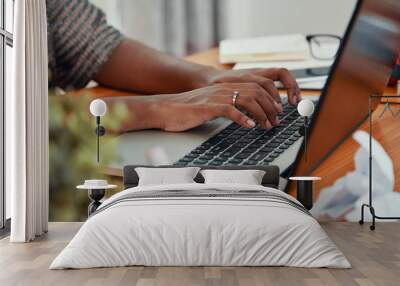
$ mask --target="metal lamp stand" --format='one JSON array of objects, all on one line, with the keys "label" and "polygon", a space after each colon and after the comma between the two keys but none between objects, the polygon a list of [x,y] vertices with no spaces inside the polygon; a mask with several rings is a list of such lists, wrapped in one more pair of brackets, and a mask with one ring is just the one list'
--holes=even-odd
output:
[{"label": "metal lamp stand", "polygon": [[388,220],[400,220],[400,217],[384,217],[376,215],[375,210],[373,206],[372,193],[372,160],[373,162],[372,153],[372,112],[373,114],[372,105],[372,101],[375,99],[380,99],[384,98],[387,100],[385,104],[384,109],[379,116],[380,119],[388,109],[392,115],[392,116],[396,116],[400,113],[395,113],[390,109],[390,105],[389,98],[396,98],[400,99],[400,95],[387,96],[383,95],[373,95],[369,97],[369,156],[369,203],[362,204],[361,213],[361,218],[359,222],[361,226],[364,222],[364,209],[365,207],[369,209],[372,216],[372,225],[370,225],[370,230],[375,230],[375,219]]}]

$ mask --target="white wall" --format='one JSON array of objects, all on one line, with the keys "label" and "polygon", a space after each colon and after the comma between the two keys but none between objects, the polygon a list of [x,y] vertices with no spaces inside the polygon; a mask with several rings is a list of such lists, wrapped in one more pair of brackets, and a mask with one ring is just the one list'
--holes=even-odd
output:
[{"label": "white wall", "polygon": [[[121,14],[120,16],[118,12],[119,10],[119,5],[121,5],[121,1],[119,0],[90,0],[92,3],[99,7],[106,13],[108,22],[118,29],[121,29],[122,23],[122,19]],[[133,1],[138,1],[136,0],[130,0]]]},{"label": "white wall", "polygon": [[357,0],[220,0],[221,4],[221,9],[226,12],[222,14],[223,20],[223,24],[220,33],[223,38],[232,37],[243,37],[287,33],[302,33],[306,34],[319,33],[331,33],[340,35],[344,32]]}]

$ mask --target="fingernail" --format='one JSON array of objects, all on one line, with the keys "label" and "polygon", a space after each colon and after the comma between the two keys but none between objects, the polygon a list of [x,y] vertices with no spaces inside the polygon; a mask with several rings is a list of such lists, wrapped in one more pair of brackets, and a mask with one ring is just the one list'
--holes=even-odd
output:
[{"label": "fingernail", "polygon": [[252,128],[255,127],[256,123],[252,120],[250,119],[249,118],[246,122],[247,125]]},{"label": "fingernail", "polygon": [[265,124],[267,128],[267,129],[271,129],[272,127],[271,123],[267,120],[266,119]]},{"label": "fingernail", "polygon": [[276,107],[278,112],[282,112],[283,110],[282,104],[277,102],[274,102],[274,103]]},{"label": "fingernail", "polygon": [[280,121],[278,117],[276,119],[276,124],[279,125],[280,123]]}]

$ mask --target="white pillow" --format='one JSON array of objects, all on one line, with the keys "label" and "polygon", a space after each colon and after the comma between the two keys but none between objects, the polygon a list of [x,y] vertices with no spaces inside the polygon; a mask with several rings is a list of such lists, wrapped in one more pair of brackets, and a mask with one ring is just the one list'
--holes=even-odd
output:
[{"label": "white pillow", "polygon": [[156,168],[138,167],[134,169],[137,173],[139,178],[138,186],[158,185],[175,184],[195,183],[194,179],[199,172],[200,168],[196,167],[174,168]]},{"label": "white pillow", "polygon": [[207,169],[200,172],[204,178],[206,184],[213,183],[230,183],[239,184],[258,185],[262,185],[262,180],[266,172],[261,170],[225,170]]}]

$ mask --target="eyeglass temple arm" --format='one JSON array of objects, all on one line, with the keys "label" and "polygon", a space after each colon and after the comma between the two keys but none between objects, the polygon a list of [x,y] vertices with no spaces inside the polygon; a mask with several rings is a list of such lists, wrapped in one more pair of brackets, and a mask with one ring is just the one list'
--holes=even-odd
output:
[{"label": "eyeglass temple arm", "polygon": [[342,41],[342,37],[338,36],[339,35],[329,34],[309,34],[311,35],[306,35],[306,39],[309,43],[313,38],[318,37],[329,37],[337,39],[340,41]]}]

